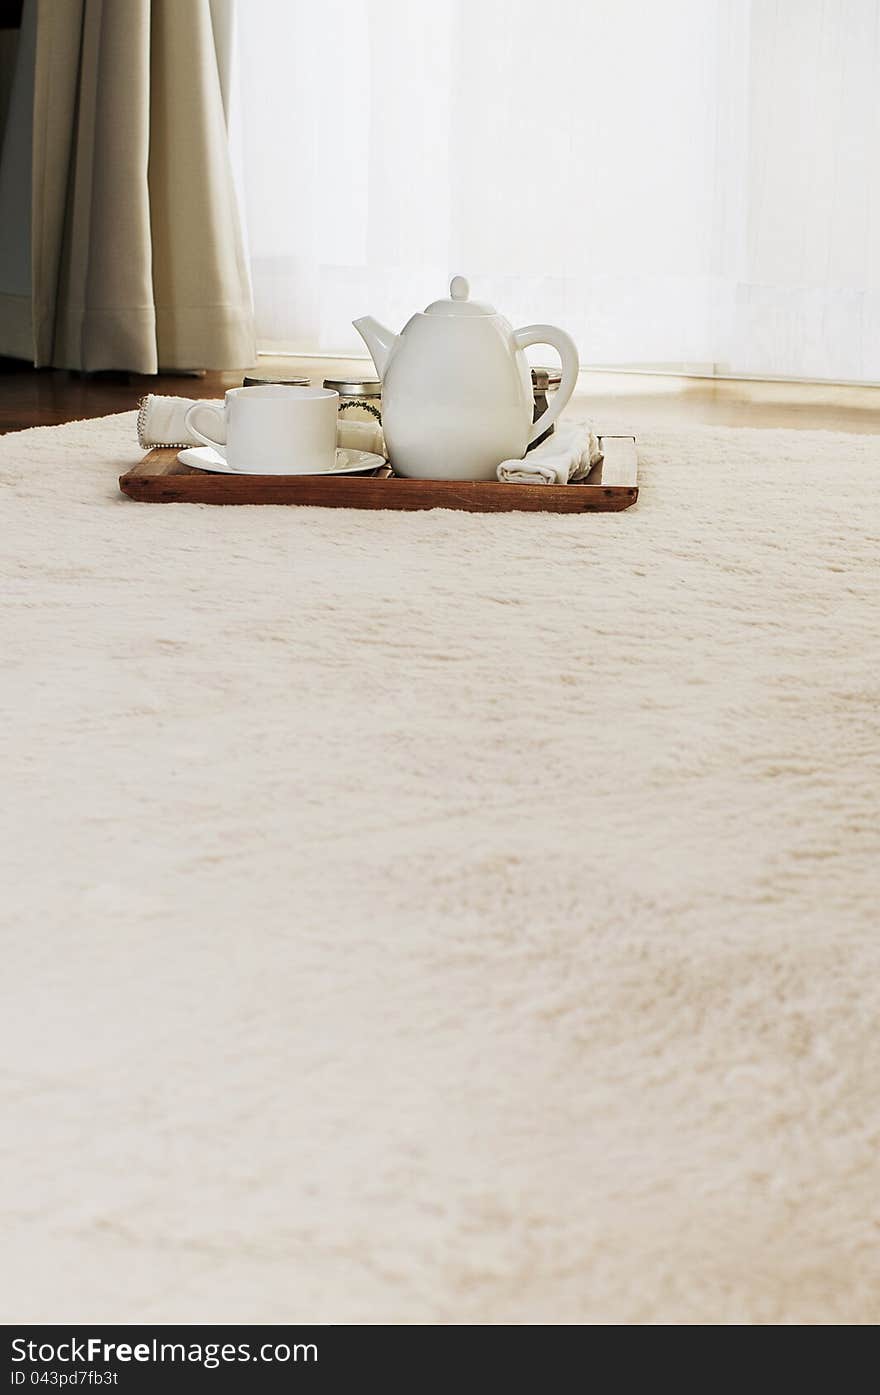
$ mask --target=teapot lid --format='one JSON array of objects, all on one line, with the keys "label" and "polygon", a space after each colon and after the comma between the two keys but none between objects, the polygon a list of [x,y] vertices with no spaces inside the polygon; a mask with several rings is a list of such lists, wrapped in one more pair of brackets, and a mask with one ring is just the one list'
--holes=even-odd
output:
[{"label": "teapot lid", "polygon": [[495,308],[485,303],[469,300],[469,284],[466,278],[460,275],[455,275],[450,282],[450,298],[440,299],[427,306],[424,312],[427,315],[450,316],[491,316],[496,314]]}]

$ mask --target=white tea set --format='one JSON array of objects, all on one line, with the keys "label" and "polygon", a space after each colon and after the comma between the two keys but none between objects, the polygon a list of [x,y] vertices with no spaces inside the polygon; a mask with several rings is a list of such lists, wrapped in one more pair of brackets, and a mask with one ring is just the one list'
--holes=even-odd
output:
[{"label": "white tea set", "polygon": [[[469,300],[469,284],[463,276],[452,278],[449,298],[437,300],[413,316],[398,336],[368,316],[353,323],[366,344],[383,385],[383,426],[390,460],[396,474],[417,479],[494,480],[500,461],[522,458],[529,445],[548,430],[566,406],[574,390],[579,366],[578,353],[572,338],[560,328],[540,323],[516,330],[491,305]],[[534,344],[548,344],[558,350],[563,365],[560,386],[547,410],[533,423],[534,395],[530,368],[523,350]]]},{"label": "white tea set", "polygon": [[[344,447],[339,443],[337,412],[340,395],[334,390],[313,387],[264,384],[227,390],[223,405],[198,400],[189,407],[184,418],[186,433],[205,444],[179,451],[181,463],[212,472],[285,475],[344,474],[369,472],[385,464],[385,455]],[[212,423],[215,435],[204,428]]]},{"label": "white tea set", "polygon": [[[398,335],[369,316],[353,322],[369,350],[382,385],[382,424],[387,452],[394,474],[415,479],[493,481],[502,462],[520,461],[530,445],[549,431],[568,403],[577,382],[579,363],[576,346],[565,330],[542,323],[515,330],[492,306],[470,299],[467,279],[455,275],[448,295],[413,315]],[[209,469],[271,474],[351,473],[374,468],[385,461],[374,454],[341,449],[337,442],[337,392],[324,388],[268,385],[230,389],[222,406],[196,401],[186,413],[186,428],[205,448],[181,452],[180,460]],[[524,350],[538,344],[554,346],[561,358],[561,381],[551,403],[535,421],[532,375]]]}]

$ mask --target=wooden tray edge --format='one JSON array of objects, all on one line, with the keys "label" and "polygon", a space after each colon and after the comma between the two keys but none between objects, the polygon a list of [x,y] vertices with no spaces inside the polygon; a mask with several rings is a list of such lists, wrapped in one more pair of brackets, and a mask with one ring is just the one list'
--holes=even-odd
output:
[{"label": "wooden tray edge", "polygon": [[[506,512],[515,511],[568,513],[622,511],[638,501],[638,461],[635,436],[601,436],[605,454],[600,478],[575,485],[511,485],[498,482],[424,481],[382,476],[239,476],[175,471],[177,448],[155,448],[143,460],[119,477],[119,490],[134,501],[156,503],[186,502],[219,505],[288,505],[413,511],[440,508],[477,512]],[[244,490],[252,497],[241,497]]]}]

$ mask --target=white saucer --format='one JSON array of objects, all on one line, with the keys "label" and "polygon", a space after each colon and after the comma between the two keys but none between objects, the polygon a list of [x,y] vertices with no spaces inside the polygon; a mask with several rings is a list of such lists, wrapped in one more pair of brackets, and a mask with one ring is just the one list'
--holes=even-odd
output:
[{"label": "white saucer", "polygon": [[[217,451],[208,447],[191,447],[180,450],[177,458],[181,463],[205,471],[230,474],[261,475],[268,473],[294,477],[282,471],[246,470],[231,467]],[[337,448],[335,465],[331,470],[318,472],[309,472],[309,474],[352,474],[370,471],[386,463],[382,455],[351,449]]]}]

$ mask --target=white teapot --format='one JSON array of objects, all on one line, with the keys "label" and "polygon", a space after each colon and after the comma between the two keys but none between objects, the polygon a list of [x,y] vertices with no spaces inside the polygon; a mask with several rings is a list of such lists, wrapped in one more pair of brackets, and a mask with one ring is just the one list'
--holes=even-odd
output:
[{"label": "white teapot", "polygon": [[[516,330],[489,305],[469,300],[468,281],[456,275],[450,284],[450,298],[436,301],[410,319],[398,336],[369,316],[353,322],[366,344],[382,382],[383,427],[392,466],[399,475],[425,479],[491,480],[501,460],[522,458],[528,445],[549,429],[569,401],[576,383],[580,358],[574,342],[564,330],[541,323]],[[558,350],[562,363],[561,384],[548,409],[533,423],[534,400],[530,369],[523,350],[533,344],[549,344]]]}]

